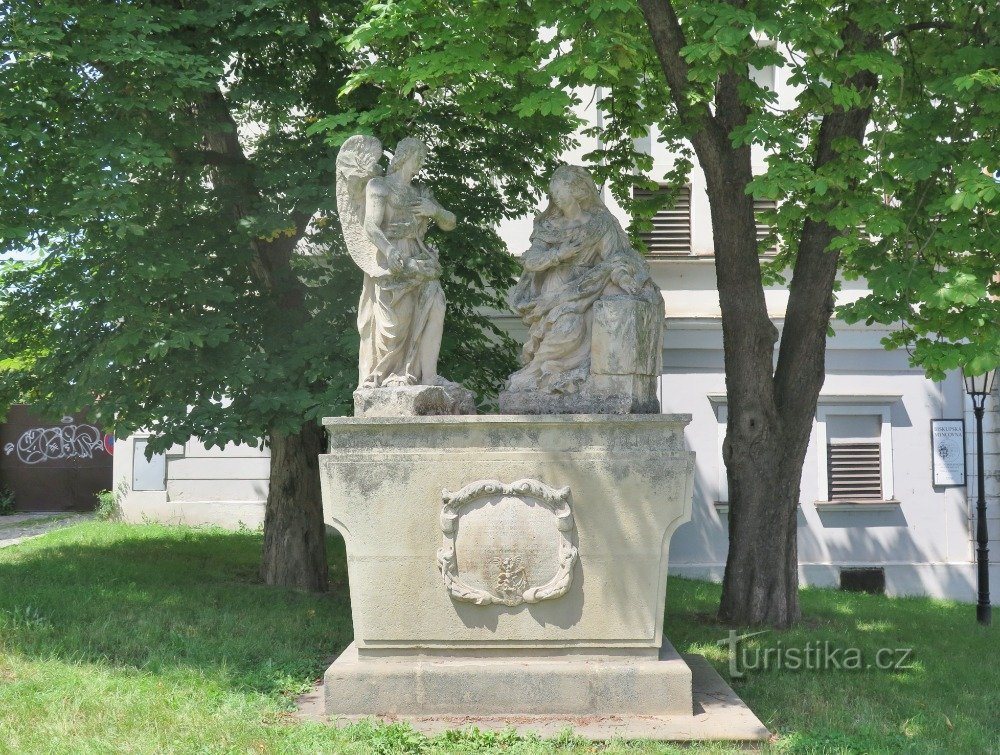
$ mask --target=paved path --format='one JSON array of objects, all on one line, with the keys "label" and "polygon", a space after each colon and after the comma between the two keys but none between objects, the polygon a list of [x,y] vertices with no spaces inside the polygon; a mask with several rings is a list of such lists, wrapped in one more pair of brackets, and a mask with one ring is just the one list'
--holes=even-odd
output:
[{"label": "paved path", "polygon": [[0,548],[10,546],[57,529],[92,520],[94,515],[87,513],[60,512],[35,512],[0,517]]}]

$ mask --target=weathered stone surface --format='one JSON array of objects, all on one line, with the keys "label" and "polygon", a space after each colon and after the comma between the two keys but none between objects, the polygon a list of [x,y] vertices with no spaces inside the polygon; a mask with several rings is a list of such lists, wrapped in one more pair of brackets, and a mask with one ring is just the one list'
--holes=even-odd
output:
[{"label": "weathered stone surface", "polygon": [[499,395],[499,409],[502,414],[521,415],[570,414],[659,414],[660,406],[656,391],[656,379],[643,376],[600,376],[592,375],[583,386],[581,392],[569,394],[557,394],[535,391],[512,392],[504,391]]},{"label": "weathered stone surface", "polygon": [[662,630],[670,536],[690,515],[695,460],[682,437],[689,415],[608,415],[328,418],[329,453],[320,457],[325,519],[345,536],[355,643],[326,673],[328,716],[377,715],[425,716],[442,715],[692,715],[691,671],[664,641]]},{"label": "weathered stone surface", "polygon": [[375,388],[360,388],[354,392],[355,417],[393,417],[476,414],[475,396],[472,392],[457,384],[428,386],[419,385]]},{"label": "weathered stone surface", "polygon": [[[495,732],[513,731],[522,736],[532,735],[552,739],[571,728],[575,736],[595,740],[605,740],[718,741],[722,740],[739,741],[769,740],[772,734],[703,656],[684,653],[683,658],[691,671],[694,714],[635,715],[631,714],[605,716],[554,714],[513,714],[509,711],[494,715],[457,715],[453,714],[405,715],[405,721],[417,731],[428,736],[436,736],[446,731],[474,729]],[[332,693],[323,682],[297,700],[298,715],[301,720],[345,725],[370,718],[370,714],[335,714],[329,717],[326,712],[326,696]],[[400,716],[392,714],[374,717],[386,723],[398,722]]]},{"label": "weathered stone surface", "polygon": [[[524,272],[509,298],[512,309],[523,318],[529,332],[521,354],[522,368],[511,375],[500,398],[501,412],[532,414],[561,413],[636,413],[660,411],[654,391],[661,364],[664,302],[643,257],[631,246],[624,230],[603,202],[590,173],[578,166],[562,165],[556,170],[550,183],[550,205],[535,219],[530,248],[521,256]],[[600,376],[631,377],[624,381],[600,380]]]},{"label": "weathered stone surface", "polygon": [[[661,644],[670,533],[690,517],[694,459],[682,437],[688,415],[646,415],[472,416],[466,417],[332,418],[325,421],[330,437],[329,454],[320,457],[325,519],[343,533],[347,546],[355,641],[362,656],[391,649],[440,648],[461,652],[477,649],[520,648],[629,649],[653,657]],[[444,544],[442,518],[446,504],[442,494],[485,479],[509,484],[532,479],[557,490],[568,487],[574,527],[567,533],[578,554],[566,592],[558,597],[513,605],[476,603],[456,599],[444,583],[436,553]],[[535,587],[555,574],[560,545],[549,519],[531,516],[531,506],[513,506],[494,517],[487,499],[472,503],[484,520],[462,533],[463,513],[458,519],[456,571],[477,586],[495,588],[497,576],[481,563],[503,545],[524,564],[537,564],[536,573],[526,572],[527,587]],[[506,538],[504,526],[516,537]]]},{"label": "weathered stone surface", "polygon": [[556,392],[541,390],[503,391],[499,397],[500,412],[507,414],[628,414],[659,413],[660,406],[656,391],[658,377],[662,367],[661,332],[662,308],[650,302],[627,297],[619,297],[595,302],[593,309],[590,372],[574,392]]},{"label": "weathered stone surface", "polygon": [[574,544],[575,526],[570,503],[570,487],[554,489],[536,480],[524,479],[508,484],[495,480],[477,480],[456,491],[442,491],[443,509],[441,513],[442,546],[438,551],[438,563],[446,587],[454,599],[482,605],[499,604],[510,606],[556,599],[565,594],[571,585],[578,552]]},{"label": "weathered stone surface", "polygon": [[661,371],[662,354],[661,332],[663,315],[660,308],[649,302],[625,297],[598,300],[594,305],[592,336],[591,375],[629,375],[658,377]]},{"label": "weathered stone surface", "polygon": [[513,658],[508,656],[401,656],[362,660],[353,644],[327,669],[324,678],[326,712],[329,717],[359,715],[392,716],[476,716],[565,715],[570,716],[675,715],[690,717],[693,711],[691,669],[668,642],[664,643],[657,657],[551,655]]}]

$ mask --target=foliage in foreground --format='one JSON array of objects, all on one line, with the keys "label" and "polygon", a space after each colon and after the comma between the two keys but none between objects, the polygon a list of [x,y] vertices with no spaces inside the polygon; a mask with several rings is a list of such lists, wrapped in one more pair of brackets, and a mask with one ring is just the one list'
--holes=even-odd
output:
[{"label": "foliage in foreground", "polygon": [[[292,715],[294,697],[308,688],[352,638],[343,545],[331,540],[330,594],[314,595],[267,587],[256,576],[260,533],[143,525],[95,523],[75,526],[0,552],[0,752],[243,752],[432,753],[675,752],[681,748],[645,742],[584,743],[568,733],[550,742],[509,733],[453,732],[428,740],[400,723],[388,726],[365,723],[339,730],[316,723],[301,723]],[[803,624],[789,632],[764,634],[752,641],[763,647],[822,641],[860,649],[869,657],[880,647],[913,647],[913,667],[903,672],[760,672],[734,684],[739,693],[778,737],[764,749],[779,752],[986,752],[1000,748],[1000,735],[992,712],[1000,708],[994,631],[977,625],[971,606],[925,599],[891,599],[821,590],[803,590]],[[719,596],[719,586],[674,578],[670,581],[666,632],[680,650],[703,653],[725,674],[726,657],[717,642],[727,631],[710,619]],[[682,751],[731,753],[730,745],[700,744]]]},{"label": "foliage in foreground", "polygon": [[312,133],[317,118],[337,116],[346,132],[361,128],[381,136],[390,150],[404,132],[430,140],[429,177],[441,202],[460,217],[457,232],[440,236],[449,309],[442,372],[487,395],[514,366],[514,346],[480,310],[500,305],[517,267],[492,226],[533,206],[538,169],[565,144],[552,117],[522,118],[500,111],[461,132],[454,130],[456,103],[446,93],[411,107],[405,120],[389,121],[372,109],[383,93],[375,86],[341,97],[341,88],[365,56],[341,44],[363,4],[325,0],[203,0],[187,3],[19,2],[0,7],[0,256],[19,253],[28,258],[0,265],[0,412],[8,402],[25,399],[59,412],[92,404],[91,415],[125,435],[143,426],[155,434],[149,448],[157,451],[196,435],[209,443],[257,442],[271,431],[292,432],[316,418],[349,411],[357,374],[356,304],[362,276],[343,251],[335,209],[335,145]]}]

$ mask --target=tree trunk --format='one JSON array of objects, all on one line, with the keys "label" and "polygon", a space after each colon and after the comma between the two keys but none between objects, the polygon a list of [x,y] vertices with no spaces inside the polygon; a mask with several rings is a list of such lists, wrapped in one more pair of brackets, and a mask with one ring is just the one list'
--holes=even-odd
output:
[{"label": "tree trunk", "polygon": [[[312,591],[326,591],[328,584],[328,570],[317,458],[323,449],[324,434],[321,427],[308,422],[291,435],[271,430],[269,437],[271,451],[269,489],[266,505],[261,575],[266,584]],[[255,170],[240,142],[239,128],[220,87],[203,96],[199,104],[208,125],[204,133],[207,150],[204,156],[214,184],[225,192],[233,219],[240,223],[261,204],[261,191],[254,180]],[[254,253],[251,268],[254,277],[282,314],[281,327],[288,330],[315,326],[305,302],[305,287],[292,266],[292,254],[312,215],[312,211],[299,208],[290,213],[291,234],[282,233],[271,239],[253,238],[250,243]]]},{"label": "tree trunk", "polygon": [[326,591],[328,584],[328,572],[326,550],[326,530],[322,512],[319,471],[319,455],[323,449],[324,434],[321,427],[309,422],[294,434],[270,433],[270,482],[266,505],[261,575],[267,584],[317,592]]},{"label": "tree trunk", "polygon": [[[708,189],[715,240],[717,283],[721,304],[728,412],[727,432],[723,450],[729,489],[729,521],[730,543],[719,615],[726,623],[786,627],[798,619],[797,541],[796,512],[801,468],[811,429],[811,409],[787,413],[775,386],[774,351],[779,334],[768,314],[761,280],[752,197],[744,191],[752,176],[749,149],[719,150],[696,142]],[[819,360],[820,370],[808,373],[820,380],[812,386],[813,405],[822,381],[823,343],[812,343],[820,348],[809,356]],[[801,404],[808,404],[812,390],[802,391]]]},{"label": "tree trunk", "polygon": [[772,463],[783,461],[781,449],[773,445],[761,454],[749,453],[737,443],[729,442],[727,433],[726,453],[727,475],[730,482],[729,547],[718,618],[726,623],[743,626],[759,624],[783,628],[793,623],[799,615],[797,567],[797,512],[799,486],[790,482],[798,477],[795,472],[789,475],[776,468]]}]

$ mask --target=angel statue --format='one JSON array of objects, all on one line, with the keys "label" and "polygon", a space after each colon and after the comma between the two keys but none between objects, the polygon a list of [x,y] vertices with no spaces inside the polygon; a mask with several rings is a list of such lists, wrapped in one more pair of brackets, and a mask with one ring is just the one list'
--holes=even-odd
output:
[{"label": "angel statue", "polygon": [[581,166],[561,165],[554,173],[549,186],[549,206],[535,218],[530,247],[521,258],[525,271],[509,296],[510,304],[529,329],[522,353],[523,368],[511,375],[500,400],[501,412],[524,414],[551,413],[643,413],[660,411],[655,389],[662,362],[661,337],[665,305],[644,258],[633,248],[623,228],[603,202],[593,177]]},{"label": "angel statue", "polygon": [[411,410],[415,413],[467,413],[472,394],[436,373],[446,305],[440,281],[441,269],[437,250],[423,239],[432,222],[446,232],[454,229],[457,217],[439,204],[429,188],[411,183],[427,155],[427,147],[417,138],[405,138],[399,142],[383,175],[379,163],[383,155],[382,143],[374,136],[354,135],[344,142],[337,157],[336,186],[338,212],[347,250],[365,275],[358,311],[358,327],[361,339],[359,357],[359,389],[402,388],[410,386],[436,386],[446,389],[453,399],[460,391],[464,409],[442,406]]}]

